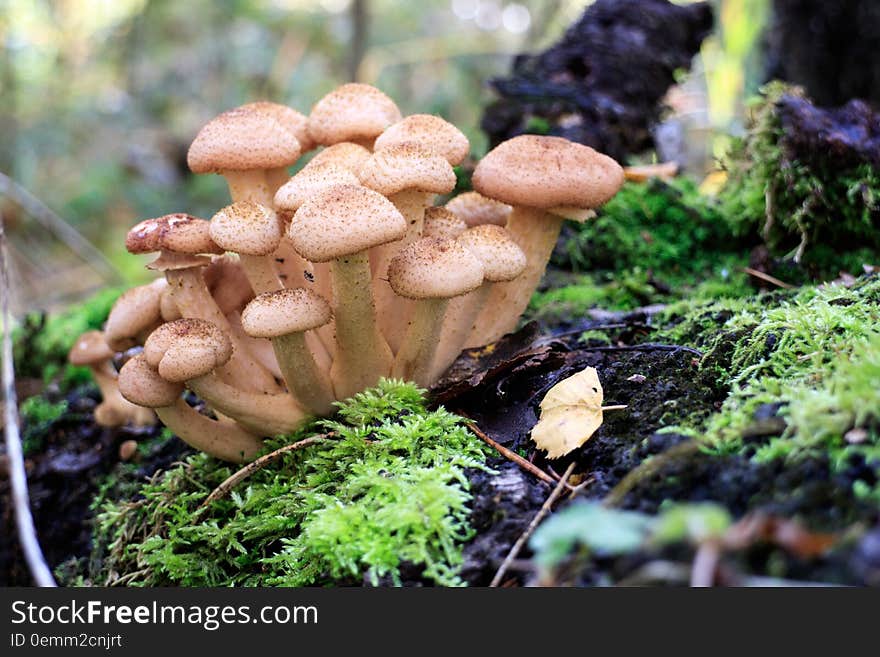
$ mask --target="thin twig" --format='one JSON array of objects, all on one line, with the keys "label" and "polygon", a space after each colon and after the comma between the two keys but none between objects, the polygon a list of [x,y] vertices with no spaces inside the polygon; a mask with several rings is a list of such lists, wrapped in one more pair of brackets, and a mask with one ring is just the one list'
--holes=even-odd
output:
[{"label": "thin twig", "polygon": [[628,405],[624,404],[619,404],[617,405],[602,406],[601,409],[603,412],[612,411],[624,410],[628,408]]},{"label": "thin twig", "polygon": [[5,224],[0,213],[0,290],[2,298],[3,355],[2,378],[4,397],[4,428],[11,493],[15,512],[18,535],[30,572],[36,584],[43,587],[55,587],[56,583],[42,552],[30,508],[27,480],[20,433],[14,369],[12,337],[12,321],[10,307],[9,273],[7,259]]},{"label": "thin twig", "polygon": [[557,480],[552,477],[545,472],[516,453],[492,439],[479,428],[474,421],[469,419],[459,411],[456,412],[466,418],[465,424],[472,432],[485,442],[495,449],[506,458],[514,462],[522,468],[550,485],[557,483]]},{"label": "thin twig", "polygon": [[568,467],[556,486],[523,533],[514,544],[493,578],[489,586],[492,587],[498,587],[503,577],[510,565],[517,557],[522,548],[540,523],[551,510],[553,505],[566,487],[567,482],[573,471],[576,464],[574,460]]},{"label": "thin twig", "polygon": [[334,432],[309,437],[291,444],[282,447],[262,456],[246,465],[230,476],[215,488],[202,503],[199,508],[199,512],[208,507],[212,503],[226,496],[239,483],[267,465],[275,461],[285,454],[289,453],[326,440],[336,435]]},{"label": "thin twig", "polygon": [[770,275],[750,267],[742,267],[743,272],[776,286],[785,289],[794,289],[794,286]]}]

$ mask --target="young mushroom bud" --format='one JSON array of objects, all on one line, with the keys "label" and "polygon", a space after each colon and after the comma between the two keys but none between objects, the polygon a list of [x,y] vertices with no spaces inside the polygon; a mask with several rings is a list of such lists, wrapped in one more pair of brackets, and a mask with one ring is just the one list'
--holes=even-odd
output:
[{"label": "young mushroom bud", "polygon": [[249,201],[240,201],[223,208],[212,217],[210,224],[210,236],[221,248],[238,254],[242,267],[248,278],[255,293],[259,294],[283,288],[271,256],[277,248],[281,240],[282,232],[277,215],[271,208]]},{"label": "young mushroom bud", "polygon": [[146,342],[143,353],[146,362],[165,380],[176,383],[183,383],[216,410],[232,418],[250,431],[263,435],[273,435],[291,432],[301,427],[307,418],[306,414],[288,394],[263,394],[246,392],[222,382],[213,372],[227,362],[232,352],[232,346],[227,335],[211,322],[195,319],[182,319],[160,326]]},{"label": "young mushroom bud", "polygon": [[188,165],[194,173],[218,173],[226,178],[233,202],[247,200],[271,206],[274,190],[270,188],[267,178],[267,171],[275,170],[289,166],[298,160],[301,153],[301,145],[294,134],[268,113],[251,105],[246,105],[222,113],[204,126],[196,136],[189,149],[187,156]]},{"label": "young mushroom bud", "polygon": [[447,202],[445,207],[466,223],[469,227],[486,224],[492,224],[504,227],[507,223],[512,210],[511,206],[483,196],[477,192],[470,191],[459,194]]},{"label": "young mushroom bud", "polygon": [[141,353],[130,360],[121,368],[119,375],[119,388],[123,397],[133,404],[154,409],[159,418],[168,429],[193,447],[219,459],[239,463],[253,459],[263,447],[262,440],[234,424],[218,422],[200,414],[189,406],[180,396],[183,390],[183,384],[166,381],[149,365]]},{"label": "young mushroom bud", "polygon": [[123,292],[113,305],[104,326],[104,338],[108,346],[115,352],[121,352],[143,343],[149,333],[162,322],[162,298],[169,289],[165,279],[158,279],[152,283],[132,288]]},{"label": "young mushroom bud", "polygon": [[401,119],[401,113],[394,101],[378,89],[369,85],[357,83],[349,83],[341,86],[326,95],[315,104],[309,116],[308,131],[311,138],[316,142],[323,145],[330,145],[342,142],[353,142],[372,150],[373,141],[387,128]]},{"label": "young mushroom bud", "polygon": [[356,175],[364,163],[371,156],[371,151],[361,145],[349,142],[340,142],[325,148],[316,154],[303,168],[303,170],[327,163],[332,163],[342,167],[350,171]]},{"label": "young mushroom bud", "polygon": [[438,116],[423,114],[417,114],[408,116],[386,129],[376,140],[374,146],[375,150],[383,149],[393,145],[408,142],[416,142],[446,159],[453,166],[460,164],[467,155],[470,147],[468,139],[457,127]]},{"label": "young mushroom bud", "polygon": [[279,364],[289,390],[304,407],[318,415],[328,415],[333,409],[334,396],[329,374],[320,368],[308,347],[306,340],[306,332],[320,327],[330,322],[332,311],[326,300],[312,291],[302,288],[291,288],[259,295],[247,306],[242,315],[242,324],[246,333],[254,338],[270,338]]},{"label": "young mushroom bud", "polygon": [[488,153],[477,165],[472,180],[475,189],[485,196],[514,206],[506,226],[513,238],[526,254],[527,266],[523,274],[514,281],[495,285],[474,331],[468,341],[473,344],[483,344],[497,339],[514,328],[541,279],[566,217],[582,220],[612,197],[624,183],[623,169],[613,159],[590,148],[558,137],[531,135],[520,135],[504,142]]},{"label": "young mushroom bud", "polygon": [[414,381],[421,386],[428,386],[431,382],[431,368],[439,341],[444,316],[450,299],[477,289],[483,281],[483,268],[480,262],[470,251],[454,240],[437,238],[422,238],[402,250],[391,262],[388,272],[390,284],[396,294],[417,301],[404,341],[394,360],[392,375]]},{"label": "young mushroom bud", "polygon": [[132,404],[120,394],[117,384],[117,376],[112,364],[113,352],[108,346],[101,332],[93,330],[83,333],[74,344],[68,355],[68,361],[74,366],[87,366],[100,390],[103,401],[96,407],[94,415],[96,423],[101,426],[110,427],[122,426],[129,422],[137,426],[146,426],[154,424],[155,416],[151,411]]},{"label": "young mushroom bud", "polygon": [[373,385],[390,372],[393,356],[376,323],[376,314],[371,285],[369,249],[402,238],[406,231],[406,221],[389,201],[380,194],[360,186],[336,185],[321,191],[301,206],[292,219],[288,235],[300,255],[312,262],[330,262],[336,335],[336,349],[330,375],[336,398],[343,399]]},{"label": "young mushroom bud", "polygon": [[452,363],[464,347],[470,346],[466,342],[481,312],[485,309],[486,301],[494,285],[516,279],[526,269],[526,256],[504,228],[491,224],[484,224],[470,228],[457,237],[457,242],[470,251],[483,264],[484,282],[478,289],[466,295],[452,300],[446,314],[432,373],[432,378],[439,378]]},{"label": "young mushroom bud", "polygon": [[452,212],[445,208],[432,206],[425,209],[425,213],[422,237],[456,238],[467,230],[468,225]]}]

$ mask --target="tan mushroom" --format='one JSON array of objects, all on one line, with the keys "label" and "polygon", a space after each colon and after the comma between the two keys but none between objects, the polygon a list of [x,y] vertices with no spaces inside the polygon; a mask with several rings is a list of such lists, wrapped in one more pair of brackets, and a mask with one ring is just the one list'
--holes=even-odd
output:
[{"label": "tan mushroom", "polygon": [[302,288],[291,288],[259,295],[247,307],[242,315],[242,325],[247,334],[253,337],[270,339],[284,378],[290,391],[305,408],[318,415],[328,415],[332,410],[335,399],[329,375],[316,361],[306,341],[306,332],[314,330],[328,323],[332,315],[331,308],[325,299],[312,291]]},{"label": "tan mushroom", "polygon": [[[252,111],[266,115],[274,119],[284,128],[294,135],[299,143],[302,154],[311,150],[317,146],[309,137],[307,127],[308,117],[292,108],[278,103],[263,101],[258,101],[243,105],[240,109]],[[290,177],[287,165],[280,167],[266,170],[266,177],[269,189],[273,192],[282,186]]]},{"label": "tan mushroom", "polygon": [[406,222],[393,205],[382,195],[366,188],[352,185],[337,185],[321,191],[301,206],[292,219],[288,235],[300,255],[312,262],[330,262],[336,335],[336,349],[330,375],[337,399],[344,399],[375,384],[380,377],[389,375],[393,357],[387,343],[378,330],[371,284],[369,249],[402,238],[406,231]]},{"label": "tan mushroom", "polygon": [[400,111],[392,99],[375,87],[359,83],[350,83],[341,86],[326,95],[315,104],[309,116],[308,131],[311,138],[316,142],[323,145],[330,145],[342,142],[353,142],[371,150],[374,141],[385,129],[401,119]]},{"label": "tan mushroom", "polygon": [[483,281],[483,269],[481,263],[470,251],[454,240],[438,238],[422,238],[405,247],[391,262],[388,272],[390,284],[396,294],[411,299],[417,300],[413,314],[400,349],[396,354],[391,375],[413,381],[422,387],[431,384],[431,369],[439,341],[444,315],[451,299],[477,289]]},{"label": "tan mushroom", "polygon": [[361,145],[349,142],[339,142],[325,148],[316,154],[302,169],[305,169],[327,163],[332,163],[347,169],[355,174],[359,171],[364,162],[372,155],[370,150]]},{"label": "tan mushroom", "polygon": [[155,415],[150,411],[129,402],[119,392],[116,373],[112,365],[113,352],[108,346],[104,337],[100,331],[92,330],[84,333],[76,340],[67,357],[71,365],[88,367],[101,393],[102,401],[95,409],[94,415],[96,423],[101,426],[110,427],[122,426],[130,422],[137,426],[148,426],[155,423]]},{"label": "tan mushroom", "polygon": [[492,224],[506,227],[512,209],[509,205],[483,196],[477,192],[470,191],[459,194],[446,203],[445,207],[451,211],[469,226],[473,226],[485,224]]},{"label": "tan mushroom", "polygon": [[154,409],[159,418],[169,430],[196,449],[223,460],[239,463],[252,460],[264,446],[261,439],[234,424],[218,422],[200,414],[188,405],[180,396],[184,385],[166,381],[149,365],[142,354],[129,360],[121,369],[119,375],[119,389],[124,398],[135,405]]},{"label": "tan mushroom", "polygon": [[378,151],[396,144],[411,142],[417,143],[445,158],[453,166],[460,164],[467,155],[470,147],[468,139],[457,127],[438,116],[423,114],[414,114],[406,117],[388,128],[375,139],[374,149]]},{"label": "tan mushroom", "polygon": [[240,201],[223,208],[214,215],[210,222],[210,236],[221,249],[238,254],[241,265],[256,295],[285,287],[278,276],[272,256],[281,241],[282,232],[278,217],[272,208],[250,201]]},{"label": "tan mushroom", "polygon": [[121,352],[138,345],[142,345],[146,337],[162,322],[162,299],[169,289],[166,279],[158,279],[149,284],[132,288],[122,293],[111,309],[104,327],[104,338],[108,346],[115,352]]},{"label": "tan mushroom", "polygon": [[486,306],[468,342],[478,344],[494,341],[514,328],[541,279],[566,217],[582,221],[614,195],[624,182],[623,169],[613,159],[590,148],[558,137],[522,135],[503,142],[484,157],[476,167],[472,180],[474,188],[483,195],[514,206],[506,227],[526,255],[528,267],[515,281],[494,285]]},{"label": "tan mushroom", "polygon": [[432,237],[453,238],[457,237],[467,229],[468,225],[454,213],[443,207],[432,206],[425,209],[425,213],[422,234],[423,237]]}]

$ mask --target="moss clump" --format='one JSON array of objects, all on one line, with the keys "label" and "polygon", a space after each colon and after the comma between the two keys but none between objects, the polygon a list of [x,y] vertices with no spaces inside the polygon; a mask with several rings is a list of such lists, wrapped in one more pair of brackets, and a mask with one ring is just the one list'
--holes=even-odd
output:
[{"label": "moss clump", "polygon": [[461,544],[470,537],[467,468],[485,468],[486,447],[466,430],[460,418],[443,410],[427,411],[422,390],[398,381],[382,381],[379,386],[341,404],[338,417],[272,443],[273,448],[316,433],[334,432],[324,441],[287,455],[251,475],[227,496],[199,512],[199,506],[211,491],[234,471],[231,467],[199,453],[142,486],[138,501],[104,502],[97,519],[93,581],[150,586],[284,585],[290,586],[389,581],[400,585],[402,567],[415,568],[421,578],[443,585],[462,584],[456,573],[462,559]]},{"label": "moss clump", "polygon": [[851,110],[844,109],[824,113],[820,122],[817,118],[819,111],[805,99],[800,89],[775,82],[764,87],[759,97],[752,102],[747,132],[743,138],[735,140],[723,163],[729,178],[720,193],[721,209],[736,235],[756,242],[764,241],[773,255],[799,258],[804,273],[815,278],[834,277],[841,270],[860,273],[862,264],[873,264],[880,246],[880,169],[849,146],[823,141],[847,133],[848,121],[862,117],[847,117]]},{"label": "moss clump", "polygon": [[46,432],[52,424],[62,417],[67,412],[68,406],[66,399],[54,403],[42,396],[33,396],[26,399],[20,404],[19,411],[23,421],[22,449],[26,456],[34,453],[42,449]]},{"label": "moss clump", "polygon": [[67,354],[80,334],[88,330],[101,329],[114,303],[123,290],[118,288],[109,288],[80,303],[74,305],[63,312],[49,316],[44,313],[30,313],[13,335],[14,343],[14,360],[17,376],[36,378],[46,381],[57,379],[64,389],[90,382],[91,376],[87,368],[67,365]]}]

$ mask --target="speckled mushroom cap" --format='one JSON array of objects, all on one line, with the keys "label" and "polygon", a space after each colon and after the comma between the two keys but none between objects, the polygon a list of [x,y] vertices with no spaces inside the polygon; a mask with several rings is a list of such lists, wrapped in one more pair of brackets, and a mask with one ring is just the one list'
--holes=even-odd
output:
[{"label": "speckled mushroom cap", "polygon": [[258,112],[270,116],[297,138],[302,152],[313,150],[316,146],[309,136],[307,127],[308,117],[295,109],[282,104],[266,101],[257,101],[243,105],[240,109]]},{"label": "speckled mushroom cap", "polygon": [[415,142],[400,142],[381,149],[377,149],[363,165],[358,174],[361,184],[387,196],[409,189],[418,191],[434,193],[448,193],[454,189],[456,181],[455,173],[450,164],[441,156]]},{"label": "speckled mushroom cap", "polygon": [[476,167],[472,179],[474,189],[485,196],[513,205],[534,207],[545,209],[561,206],[580,208],[594,208],[603,204],[615,194],[625,181],[622,167],[611,158],[589,147],[558,137],[534,135],[521,135],[501,143],[484,157]]},{"label": "speckled mushroom cap", "polygon": [[126,249],[132,254],[141,254],[164,251],[190,255],[212,253],[222,253],[222,249],[211,239],[209,221],[187,214],[175,213],[141,221],[130,229],[125,240]]},{"label": "speckled mushroom cap", "polygon": [[330,306],[321,295],[304,288],[287,288],[259,295],[249,303],[242,313],[242,326],[247,334],[256,338],[272,338],[317,328],[328,323],[333,315]]},{"label": "speckled mushroom cap", "polygon": [[210,221],[210,233],[213,240],[223,249],[244,255],[263,256],[273,253],[278,247],[282,236],[282,230],[277,215],[272,209],[251,201],[240,201],[227,206],[216,213]]},{"label": "speckled mushroom cap", "polygon": [[176,402],[183,390],[183,384],[168,381],[162,378],[157,371],[149,366],[142,353],[127,361],[118,374],[118,388],[124,398],[137,405],[149,408],[159,408],[171,406]]},{"label": "speckled mushroom cap", "polygon": [[400,110],[391,98],[373,86],[359,83],[350,83],[341,86],[326,95],[315,104],[309,116],[308,131],[312,139],[319,144],[328,145],[346,141],[370,140],[378,136],[388,127],[401,119]]},{"label": "speckled mushroom cap", "polygon": [[375,246],[402,239],[406,233],[407,225],[405,220],[391,202],[379,193],[361,186],[349,185],[336,185],[324,189],[304,203],[296,212],[288,228],[288,236],[296,251],[304,258],[312,262],[326,262],[365,251]]},{"label": "speckled mushroom cap", "polygon": [[220,173],[224,171],[243,171],[286,167],[295,162],[301,154],[301,146],[294,133],[287,129],[273,116],[264,111],[257,109],[251,104],[226,111],[207,123],[196,136],[189,149],[187,156],[188,165],[194,173]]},{"label": "speckled mushroom cap", "polygon": [[123,351],[136,345],[134,337],[159,323],[161,319],[161,296],[167,288],[166,279],[158,279],[151,284],[128,289],[120,295],[111,309],[104,327],[104,338],[111,349],[118,351]]},{"label": "speckled mushroom cap", "polygon": [[232,354],[232,345],[227,335],[213,323],[204,320],[184,318],[163,324],[151,334],[144,345],[143,355],[148,365],[156,369],[162,378],[174,382],[181,382],[204,376],[228,361]]},{"label": "speckled mushroom cap", "polygon": [[108,346],[102,333],[96,330],[86,332],[79,336],[68,354],[68,360],[72,365],[79,366],[84,366],[91,365],[103,362],[113,357],[114,353]]},{"label": "speckled mushroom cap", "polygon": [[359,185],[359,180],[353,172],[341,165],[330,161],[326,161],[302,169],[277,191],[274,199],[276,208],[280,211],[294,212],[309,198],[321,190],[330,186],[340,184]]},{"label": "speckled mushroom cap", "polygon": [[473,226],[485,224],[491,224],[505,226],[512,210],[511,206],[496,200],[488,198],[476,192],[471,191],[459,194],[446,203],[445,207],[454,213],[469,226]]},{"label": "speckled mushroom cap", "polygon": [[399,143],[412,141],[420,144],[443,157],[453,166],[461,163],[467,155],[470,147],[468,139],[457,127],[440,117],[426,114],[416,114],[408,116],[386,129],[375,141],[374,148],[378,150]]},{"label": "speckled mushroom cap", "polygon": [[404,248],[391,260],[388,270],[389,283],[397,295],[413,299],[442,298],[450,298],[465,294],[479,287],[483,280],[483,269],[481,263],[470,251],[453,239],[433,238],[421,238]]},{"label": "speckled mushroom cap", "polygon": [[452,212],[443,207],[432,206],[425,209],[424,222],[422,232],[423,237],[455,238],[467,229],[467,224]]},{"label": "speckled mushroom cap", "polygon": [[513,280],[524,271],[527,263],[526,255],[511,237],[506,229],[492,224],[485,224],[478,226],[472,227],[457,237],[457,242],[465,247],[479,259],[483,267],[485,280],[490,282],[507,281]]},{"label": "speckled mushroom cap", "polygon": [[371,151],[358,144],[347,142],[341,142],[329,146],[316,154],[303,169],[307,169],[327,162],[331,162],[347,169],[356,175],[363,164],[371,155]]}]

